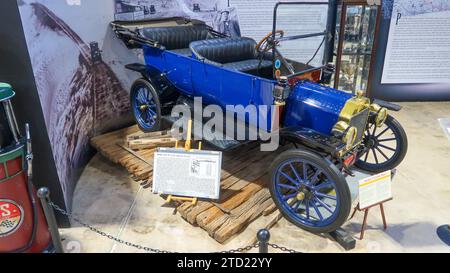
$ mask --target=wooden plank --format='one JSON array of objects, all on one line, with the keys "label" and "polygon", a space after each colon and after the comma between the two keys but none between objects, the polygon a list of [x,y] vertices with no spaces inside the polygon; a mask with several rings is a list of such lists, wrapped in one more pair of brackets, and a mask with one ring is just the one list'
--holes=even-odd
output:
[{"label": "wooden plank", "polygon": [[223,162],[226,163],[229,161],[232,161],[237,160],[241,157],[247,154],[252,154],[255,152],[260,150],[259,145],[253,144],[243,145],[242,149],[231,151],[223,152]]},{"label": "wooden plank", "polygon": [[[262,215],[268,215],[276,209],[266,185],[265,174],[269,165],[279,153],[292,147],[289,146],[281,147],[277,153],[261,153],[259,144],[253,143],[232,152],[223,152],[223,166],[221,174],[221,199],[216,202],[210,201],[199,201],[197,206],[192,206],[189,202],[179,203],[177,210],[184,219],[190,223],[201,227],[219,242],[224,242],[238,233],[254,220]],[[156,148],[150,145],[153,140],[165,139],[163,131],[149,134],[142,133],[136,125],[91,139],[91,145],[108,159],[124,167],[136,181],[147,188],[152,185],[152,171],[153,158]],[[142,147],[133,146],[136,150],[132,152],[118,145],[128,147],[128,143],[141,144]],[[171,146],[176,145],[171,142]]]},{"label": "wooden plank", "polygon": [[[234,194],[229,198],[225,201],[220,203],[225,209],[231,210],[235,208],[240,205],[253,195],[264,187],[264,182],[262,178],[256,181],[258,182],[250,183],[245,187],[241,190]],[[196,217],[196,223],[201,227],[207,228],[205,227],[216,218],[224,214],[222,211],[215,207],[211,207],[211,208],[204,212],[203,212]]]},{"label": "wooden plank", "polygon": [[[250,164],[246,167],[242,169],[222,182],[221,189],[221,198],[218,203],[222,206],[224,201],[228,199],[243,188],[253,181],[255,181],[263,173],[265,168],[267,164],[264,157],[258,159],[261,161],[254,162]],[[213,207],[213,205],[209,202],[200,202],[194,207],[185,207],[181,205],[179,212],[189,223],[194,224],[198,224],[197,219],[198,215]]]},{"label": "wooden plank", "polygon": [[271,206],[269,206],[265,211],[264,209],[263,216],[267,216],[271,214],[277,210],[277,208],[274,202],[273,204],[272,202]]},{"label": "wooden plank", "polygon": [[[272,153],[263,153],[262,158],[261,156],[255,157],[254,162],[247,167],[242,169],[241,171],[233,175],[235,178],[230,180],[235,182],[233,183],[224,185],[223,183],[221,189],[221,199],[219,202],[219,204],[249,184],[259,178],[261,174],[265,172],[268,166],[277,155],[278,154]],[[182,205],[179,207],[179,211],[183,218],[187,220],[190,224],[198,224],[197,219],[198,215],[209,209],[214,206],[208,202],[200,202],[194,207],[186,205]],[[239,184],[230,189],[228,188],[232,185],[237,182],[235,177],[241,177]]]},{"label": "wooden plank", "polygon": [[264,210],[269,206],[272,201],[270,198],[270,194],[267,189],[263,189],[250,198],[250,199],[239,208],[232,212],[233,216],[229,217],[228,221],[224,224],[216,231],[214,233],[213,237],[217,242],[223,243],[239,232],[255,219],[261,215]]},{"label": "wooden plank", "polygon": [[149,160],[148,160],[139,154],[124,146],[119,144],[116,145],[118,145],[123,149],[128,152],[135,158],[129,158],[126,162],[122,159],[124,165],[138,164],[137,162],[133,162],[133,160],[139,159],[140,161],[146,164],[150,167],[153,167],[153,162],[152,162]]},{"label": "wooden plank", "polygon": [[154,139],[138,139],[129,141],[128,144],[129,148],[133,150],[139,150],[152,149],[160,147],[175,147],[177,140],[178,139],[172,138],[156,138]]},{"label": "wooden plank", "polygon": [[[221,195],[222,200],[228,196],[224,190],[228,189],[232,185],[237,182],[241,179],[248,179],[255,180],[260,171],[261,170],[251,164],[264,159],[264,155],[263,157],[256,157],[252,159],[248,158],[244,161],[237,161],[241,163],[234,166],[229,166],[222,168],[228,170],[222,170]],[[194,207],[188,205],[190,204],[184,204],[178,207],[178,211],[182,217],[192,224],[195,224],[196,215],[213,206],[208,202],[200,202]],[[255,175],[253,179],[251,175]],[[234,175],[234,177],[230,176]]]},{"label": "wooden plank", "polygon": [[222,179],[225,179],[230,176],[248,167],[252,164],[256,162],[260,161],[266,156],[268,156],[268,154],[257,150],[256,151],[252,150],[252,151],[240,154],[241,156],[230,161],[226,164],[223,165],[222,170]]},{"label": "wooden plank", "polygon": [[171,136],[168,131],[162,131],[147,133],[145,133],[141,131],[128,135],[126,138],[126,141],[129,142],[133,140],[144,139],[154,139],[171,137]]},{"label": "wooden plank", "polygon": [[[186,203],[185,203],[178,207],[178,210],[181,216],[191,224],[195,224],[197,215],[213,206],[210,202],[204,201],[199,201],[197,205],[193,207]],[[233,176],[226,179],[226,180],[222,182],[222,191],[221,195],[223,199],[223,189],[227,189],[228,188],[240,180],[239,178]]]},{"label": "wooden plank", "polygon": [[[255,206],[259,206],[259,199],[261,198],[265,199],[270,199],[270,194],[266,188],[263,188],[253,195],[240,205],[234,209],[228,214],[224,214],[217,217],[210,223],[204,227],[206,231],[211,235],[209,236],[214,236],[215,231],[225,224],[231,219],[236,218],[242,214],[246,211],[251,209]],[[266,205],[270,207],[270,204]]]}]

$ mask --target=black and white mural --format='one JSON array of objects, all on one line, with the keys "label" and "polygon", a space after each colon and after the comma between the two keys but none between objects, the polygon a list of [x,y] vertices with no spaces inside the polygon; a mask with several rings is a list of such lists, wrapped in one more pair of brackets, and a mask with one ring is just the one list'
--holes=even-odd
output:
[{"label": "black and white mural", "polygon": [[71,197],[80,171],[90,157],[89,139],[93,136],[124,124],[129,110],[127,86],[130,82],[119,77],[120,65],[115,63],[116,54],[109,46],[113,40],[108,30],[108,22],[113,19],[113,2],[108,6],[108,1],[84,1],[77,6],[77,1],[31,0],[20,0],[19,8],[40,100],[61,185],[67,204],[70,208]]},{"label": "black and white mural", "polygon": [[[17,0],[23,27],[44,117],[62,189],[65,197],[66,205],[70,208],[72,195],[80,172],[92,154],[89,144],[89,139],[94,136],[129,124],[132,120],[129,108],[129,90],[132,84],[140,75],[124,68],[127,63],[143,62],[142,51],[130,51],[115,36],[110,27],[111,22],[117,20],[135,20],[180,17],[202,20],[215,29],[232,37],[247,36],[259,40],[271,31],[272,12],[277,0],[48,0]],[[307,23],[317,28],[316,23],[323,21],[319,15],[316,21]],[[301,28],[302,24],[291,23],[293,28]],[[313,47],[311,53],[306,54],[309,59],[317,47]],[[307,14],[312,12],[306,9]]]},{"label": "black and white mural", "polygon": [[90,158],[92,151],[89,144],[89,139],[98,134],[122,127],[132,121],[129,109],[129,89],[133,82],[140,76],[123,68],[127,63],[142,62],[142,53],[138,51],[132,52],[126,49],[123,44],[116,39],[109,26],[110,22],[117,20],[133,20],[175,17],[185,17],[203,20],[217,30],[238,37],[240,33],[236,10],[228,5],[226,0],[114,0],[98,0],[94,1],[78,0],[17,0],[18,4],[38,92],[63,193],[68,207],[71,207],[71,200],[80,171]]},{"label": "black and white mural", "polygon": [[235,8],[230,6],[229,0],[211,0],[207,1],[201,0],[115,0],[115,20],[138,20],[159,18],[184,17],[201,20],[212,26],[217,31],[233,37],[241,36],[237,13]]}]

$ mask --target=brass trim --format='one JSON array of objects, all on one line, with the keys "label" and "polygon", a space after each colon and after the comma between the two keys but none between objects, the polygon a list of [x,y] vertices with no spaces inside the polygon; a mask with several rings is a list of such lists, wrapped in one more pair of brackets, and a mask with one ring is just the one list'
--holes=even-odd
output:
[{"label": "brass trim", "polygon": [[301,201],[305,199],[306,198],[306,194],[303,192],[301,192],[297,194],[296,199],[299,201]]},{"label": "brass trim", "polygon": [[388,110],[385,108],[377,104],[371,104],[370,107],[370,111],[377,116],[375,122],[377,127],[381,127],[385,122],[387,120],[388,114]]},{"label": "brass trim", "polygon": [[[357,145],[361,143],[362,140],[356,143],[356,137],[354,137],[355,141],[351,144],[347,143],[351,134],[358,134],[357,128],[353,127],[350,128],[351,121],[354,116],[363,111],[367,109],[370,110],[371,104],[369,99],[365,97],[360,94],[348,100],[341,111],[339,115],[338,123],[333,127],[333,132],[338,133],[344,134],[342,140],[346,145],[345,149],[339,152],[339,155],[342,156],[348,151]],[[366,125],[368,121],[367,119]]]},{"label": "brass trim", "polygon": [[339,121],[343,121],[348,123],[346,124],[350,124],[350,122],[354,115],[355,115],[368,108],[370,108],[370,101],[368,98],[364,97],[360,96],[362,97],[354,97],[348,100],[342,110],[339,116]]},{"label": "brass trim", "polygon": [[358,133],[358,129],[355,127],[350,127],[347,131],[345,135],[343,140],[344,140],[346,144],[346,148],[347,150],[351,149],[354,145],[355,144]]}]

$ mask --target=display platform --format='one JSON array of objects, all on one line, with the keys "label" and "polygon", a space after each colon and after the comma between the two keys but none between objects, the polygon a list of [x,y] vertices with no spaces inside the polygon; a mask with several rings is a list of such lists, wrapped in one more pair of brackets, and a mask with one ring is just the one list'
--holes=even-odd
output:
[{"label": "display platform", "polygon": [[[243,147],[233,152],[224,153],[221,177],[221,199],[216,202],[206,201],[200,201],[194,206],[189,202],[179,202],[175,203],[178,214],[191,224],[203,229],[218,242],[223,243],[245,229],[248,224],[260,217],[270,217],[274,219],[269,222],[273,224],[280,219],[279,215],[273,202],[269,191],[264,180],[268,167],[277,155],[290,147],[281,148],[277,153],[261,153],[258,144]],[[153,156],[156,149],[146,149],[135,151],[126,148],[127,136],[141,132],[136,125],[91,139],[91,145],[99,151],[103,156],[127,169],[134,180],[148,188],[151,187]],[[161,205],[165,204],[162,199]]]},{"label": "display platform", "polygon": [[[224,152],[221,175],[221,184],[220,199],[216,201],[212,200],[202,200],[193,202],[190,198],[170,202],[182,218],[194,226],[202,228],[219,243],[224,243],[244,230],[252,222],[261,217],[269,217],[267,226],[262,228],[271,229],[282,217],[271,197],[267,182],[267,173],[272,162],[280,154],[294,147],[290,145],[282,146],[275,152],[261,152],[259,143],[250,143],[232,151]],[[148,191],[152,191],[153,167],[154,157],[157,147],[174,147],[177,140],[172,138],[168,132],[143,133],[137,125],[90,139],[91,144],[101,154],[111,161],[124,167],[131,175],[133,179]],[[359,181],[372,177],[369,173],[354,170],[353,176],[346,175],[346,181],[350,191],[352,203],[357,199]],[[355,248],[356,241],[349,232],[341,228],[334,232],[328,234],[332,238],[346,250]],[[178,143],[178,147],[183,147],[182,143]],[[167,196],[162,194],[161,197],[167,199]],[[163,198],[160,205],[164,205]]]}]

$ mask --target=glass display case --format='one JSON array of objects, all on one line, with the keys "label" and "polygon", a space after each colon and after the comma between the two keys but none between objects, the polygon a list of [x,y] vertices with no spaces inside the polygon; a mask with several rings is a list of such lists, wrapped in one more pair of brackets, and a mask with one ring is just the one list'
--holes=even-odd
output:
[{"label": "glass display case", "polygon": [[334,52],[334,61],[336,64],[336,74],[334,78],[334,87],[343,90],[354,93],[361,91],[366,92],[370,76],[370,71],[372,56],[374,52],[374,43],[376,35],[378,15],[379,15],[379,6],[375,5],[370,6],[365,1],[352,1],[346,0],[338,7],[336,37]]}]

